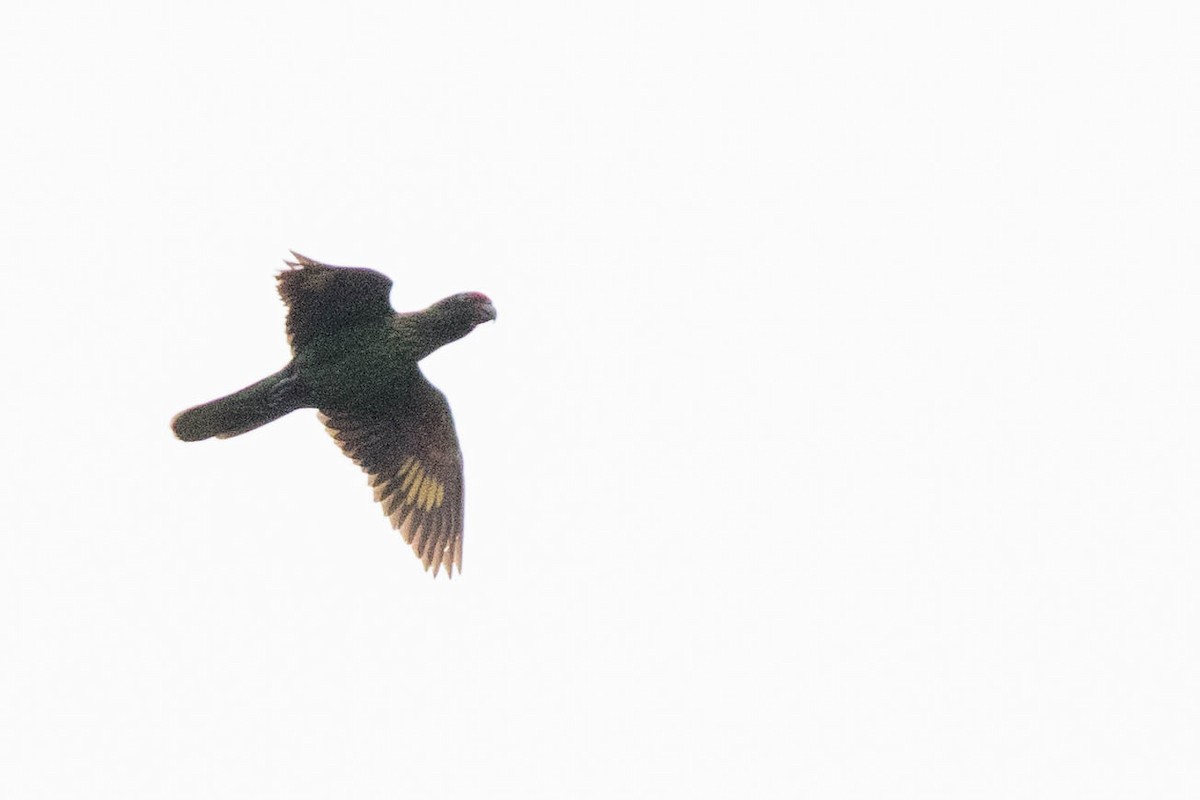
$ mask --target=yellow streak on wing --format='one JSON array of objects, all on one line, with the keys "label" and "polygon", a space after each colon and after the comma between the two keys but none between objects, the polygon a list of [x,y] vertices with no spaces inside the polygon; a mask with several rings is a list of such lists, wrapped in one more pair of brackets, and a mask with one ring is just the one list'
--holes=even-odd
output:
[{"label": "yellow streak on wing", "polygon": [[423,473],[412,485],[409,489],[408,494],[405,499],[405,505],[412,505],[420,489],[424,480]]},{"label": "yellow streak on wing", "polygon": [[431,478],[428,494],[425,501],[425,510],[430,511],[433,507],[441,505],[440,497],[444,492],[441,482]]},{"label": "yellow streak on wing", "polygon": [[445,492],[444,487],[440,482],[437,485],[436,498],[434,503],[438,508],[443,504]]},{"label": "yellow streak on wing", "polygon": [[417,494],[416,503],[418,509],[423,508],[427,510],[426,502],[431,490],[435,483],[434,479],[428,475]]},{"label": "yellow streak on wing", "polygon": [[408,469],[412,466],[416,460],[414,456],[408,456],[400,467],[397,474],[399,476],[403,476]]},{"label": "yellow streak on wing", "polygon": [[420,464],[417,462],[404,478],[398,490],[403,491],[409,487],[415,481],[418,485],[421,481],[421,478],[423,474],[423,470]]}]

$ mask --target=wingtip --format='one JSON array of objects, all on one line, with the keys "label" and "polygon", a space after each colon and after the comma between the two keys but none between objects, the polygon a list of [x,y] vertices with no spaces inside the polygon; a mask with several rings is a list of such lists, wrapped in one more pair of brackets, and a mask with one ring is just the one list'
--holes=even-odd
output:
[{"label": "wingtip", "polygon": [[456,556],[453,552],[448,550],[437,556],[431,557],[423,560],[425,571],[429,573],[432,567],[432,577],[437,578],[442,567],[445,566],[445,574],[448,580],[452,580],[455,573],[456,565],[460,575],[462,570],[460,553]]},{"label": "wingtip", "polygon": [[283,263],[288,267],[288,271],[299,269],[306,267],[320,267],[325,265],[317,261],[295,251],[288,249],[295,260],[283,259]]},{"label": "wingtip", "polygon": [[[298,263],[292,264],[295,266],[323,266],[320,262],[303,255],[293,250],[289,250],[289,251]],[[291,262],[285,262],[286,263],[293,263]]]}]

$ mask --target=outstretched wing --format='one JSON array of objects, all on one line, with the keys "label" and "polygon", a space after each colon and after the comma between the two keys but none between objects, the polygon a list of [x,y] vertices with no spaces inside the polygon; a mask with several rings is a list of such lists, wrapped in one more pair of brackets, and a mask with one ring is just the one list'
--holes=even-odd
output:
[{"label": "outstretched wing", "polygon": [[451,576],[454,566],[462,567],[463,511],[463,483],[462,460],[450,408],[443,394],[417,371],[406,397],[388,412],[321,410],[321,419],[343,451],[367,473],[377,501],[428,570],[432,565],[435,577],[443,566]]},{"label": "outstretched wing", "polygon": [[277,277],[279,294],[288,307],[286,327],[289,342],[294,350],[321,336],[337,330],[392,313],[389,297],[392,281],[384,275],[371,269],[331,266],[313,260],[292,251],[296,261],[284,261],[291,268],[281,271]]}]

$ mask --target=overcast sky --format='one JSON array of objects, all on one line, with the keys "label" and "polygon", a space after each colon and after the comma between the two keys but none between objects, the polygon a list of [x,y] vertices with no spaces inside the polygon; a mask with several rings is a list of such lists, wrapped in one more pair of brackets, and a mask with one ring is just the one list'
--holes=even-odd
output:
[{"label": "overcast sky", "polygon": [[[15,798],[1111,798],[1200,796],[1199,476],[1200,12],[1194,3],[607,3],[569,3],[25,3],[6,9],[0,42],[6,121],[0,129],[4,444],[0,452],[0,796]],[[289,358],[273,277],[289,247],[329,263],[375,267],[394,278],[393,305],[408,311],[460,290],[487,292],[500,317],[422,364],[452,403],[467,465],[464,573],[433,581],[374,504],[365,478],[306,409],[237,439],[184,445],[167,428],[173,413],[273,373]]]}]

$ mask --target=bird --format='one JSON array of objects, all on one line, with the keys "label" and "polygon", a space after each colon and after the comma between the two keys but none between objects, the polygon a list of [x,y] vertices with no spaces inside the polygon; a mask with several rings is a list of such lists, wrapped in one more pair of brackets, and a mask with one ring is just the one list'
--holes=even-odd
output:
[{"label": "bird", "polygon": [[493,302],[479,291],[453,294],[418,312],[395,312],[390,301],[391,279],[371,268],[330,266],[290,250],[295,260],[284,260],[286,267],[277,274],[278,292],[287,309],[285,327],[293,358],[283,369],[232,394],[183,410],[170,421],[175,437],[186,442],[239,436],[301,408],[313,408],[343,453],[363,469],[386,516],[435,578],[443,567],[449,577],[462,569],[463,515],[463,461],[451,411],[444,394],[425,378],[417,363],[447,343],[461,339],[479,325],[497,319]]}]

